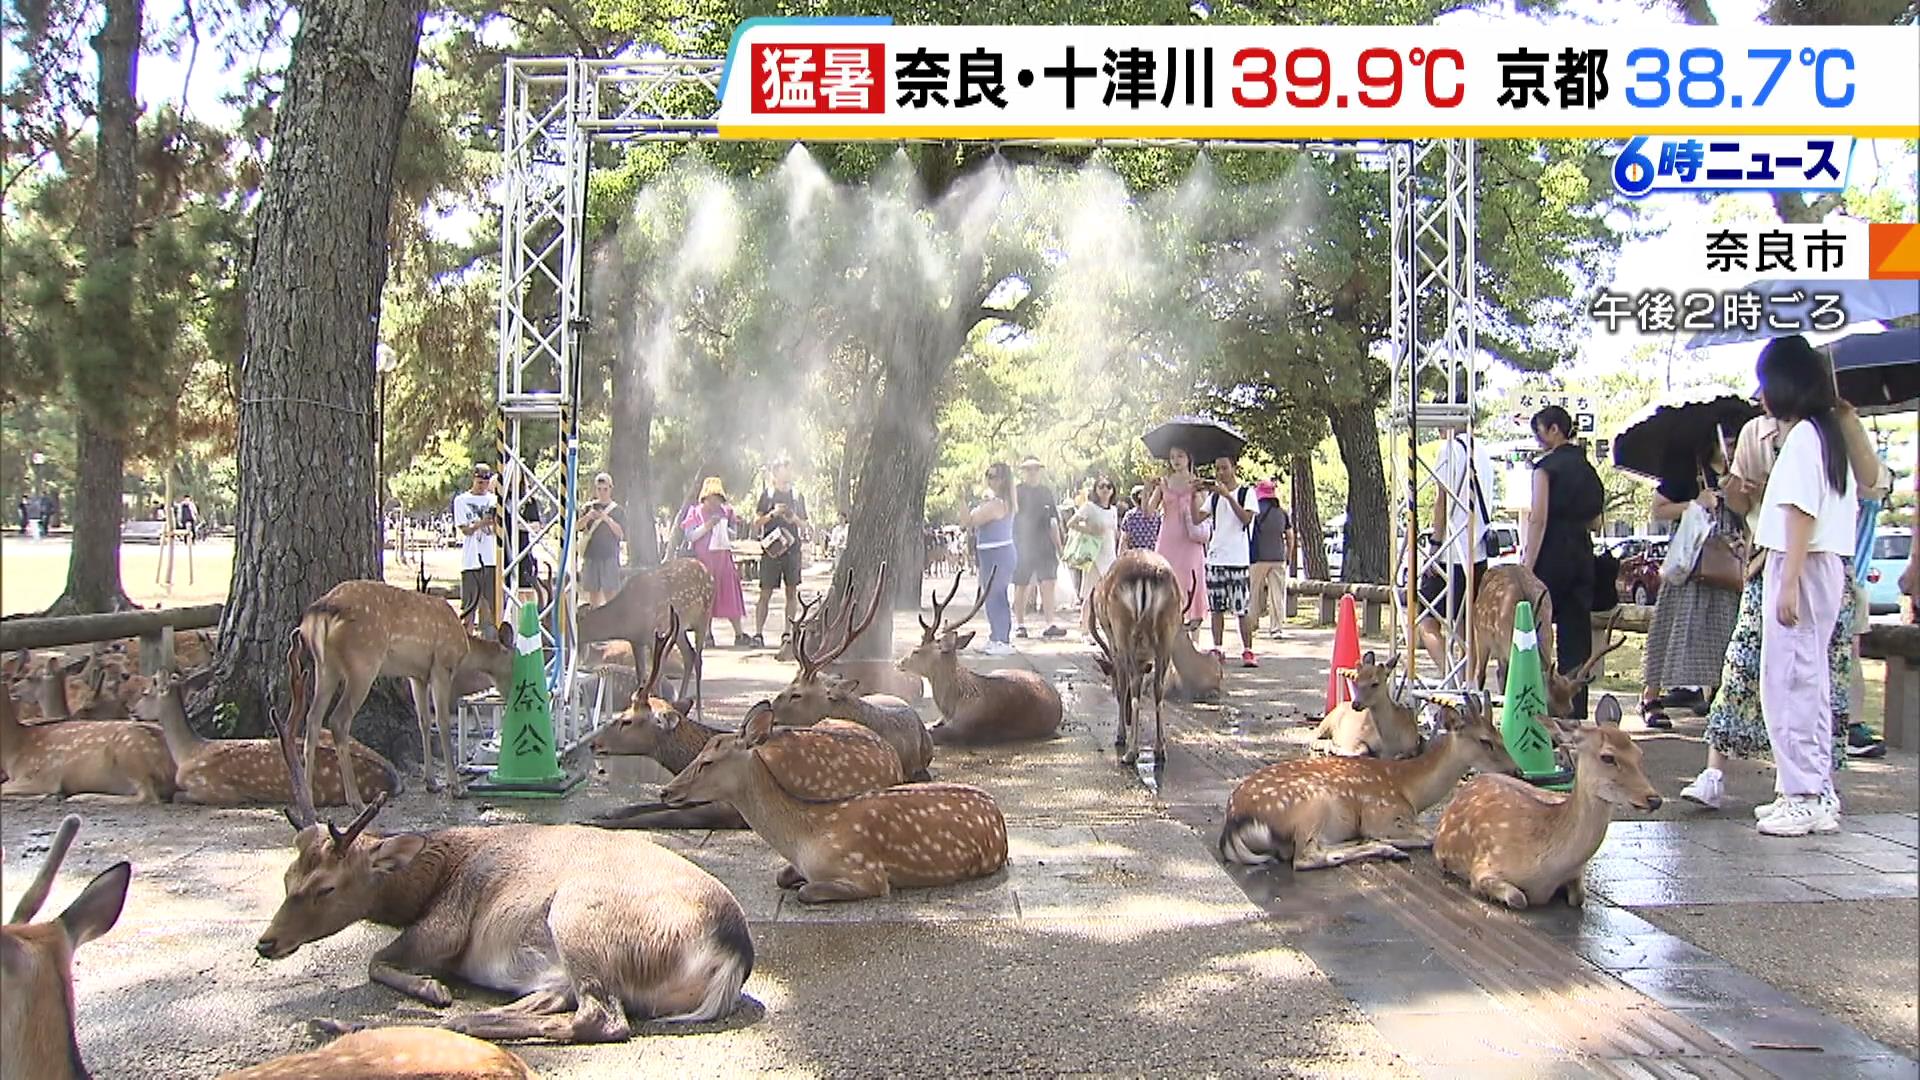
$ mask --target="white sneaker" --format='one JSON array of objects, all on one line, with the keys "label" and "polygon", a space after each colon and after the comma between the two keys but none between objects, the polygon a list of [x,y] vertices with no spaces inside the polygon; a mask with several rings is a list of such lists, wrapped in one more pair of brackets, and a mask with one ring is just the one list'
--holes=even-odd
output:
[{"label": "white sneaker", "polygon": [[1721,770],[1710,768],[1702,770],[1692,783],[1683,788],[1680,794],[1682,798],[1712,809],[1717,809],[1721,807],[1724,792],[1724,779]]},{"label": "white sneaker", "polygon": [[1816,832],[1833,832],[1838,830],[1838,822],[1827,803],[1819,796],[1784,797],[1775,813],[1757,822],[1757,830],[1761,835],[1788,837],[1797,837]]},{"label": "white sneaker", "polygon": [[1004,656],[1013,654],[1015,650],[1009,643],[995,642],[990,642],[981,649],[982,655],[993,656]]},{"label": "white sneaker", "polygon": [[1753,812],[1756,821],[1764,819],[1771,816],[1781,808],[1785,801],[1785,797],[1776,794],[1776,798],[1768,803],[1757,805]]},{"label": "white sneaker", "polygon": [[[1835,828],[1817,830],[1827,832],[1837,831],[1837,820],[1841,812],[1841,805],[1837,792],[1830,789],[1819,798],[1827,808],[1830,815],[1835,821]],[[1785,801],[1785,796],[1777,796],[1775,800],[1755,807],[1754,814],[1756,820],[1762,820],[1778,811]]]}]

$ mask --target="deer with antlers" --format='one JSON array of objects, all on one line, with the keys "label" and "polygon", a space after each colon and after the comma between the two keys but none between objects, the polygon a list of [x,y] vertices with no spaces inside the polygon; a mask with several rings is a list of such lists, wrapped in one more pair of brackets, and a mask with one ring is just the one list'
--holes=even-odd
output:
[{"label": "deer with antlers", "polygon": [[1615,806],[1627,806],[1646,811],[1656,810],[1663,801],[1644,774],[1642,751],[1618,726],[1622,710],[1610,694],[1595,709],[1596,726],[1557,723],[1564,744],[1571,744],[1576,767],[1573,791],[1568,794],[1547,791],[1510,776],[1482,776],[1469,783],[1449,804],[1435,833],[1434,852],[1443,870],[1468,882],[1473,894],[1514,909],[1543,906],[1564,888],[1570,906],[1584,905],[1584,867],[1603,843]]},{"label": "deer with antlers", "polygon": [[980,673],[962,666],[957,653],[972,641],[974,634],[956,634],[982,607],[997,571],[990,571],[987,582],[970,610],[961,618],[942,623],[943,615],[957,593],[961,578],[957,575],[945,601],[931,595],[933,620],[920,617],[923,636],[919,645],[897,663],[900,670],[920,675],[928,681],[944,721],[930,730],[935,743],[982,744],[1050,738],[1057,734],[1063,711],[1060,696],[1052,684],[1027,668]]},{"label": "deer with antlers", "polygon": [[[402,933],[370,959],[369,979],[433,1006],[447,1007],[453,999],[442,979],[452,977],[519,998],[508,1005],[447,1019],[441,1027],[490,1040],[543,1039],[564,1042],[613,1042],[631,1037],[630,1018],[673,1023],[706,1022],[732,1013],[755,958],[746,916],[729,890],[701,868],[643,836],[572,825],[501,825],[379,836],[365,831],[386,800],[372,802],[344,831],[318,822],[307,807],[293,806],[296,858],[285,874],[286,897],[255,946],[261,957],[275,961],[362,920],[399,928]],[[288,763],[300,789],[299,759],[286,739]]]},{"label": "deer with antlers", "polygon": [[[422,764],[429,792],[458,785],[448,736],[454,722],[453,689],[456,677],[465,670],[490,675],[504,699],[511,685],[513,656],[511,625],[501,623],[498,641],[470,635],[454,610],[443,599],[374,581],[356,580],[341,583],[307,607],[293,636],[295,645],[289,652],[290,678],[296,685],[304,680],[306,660],[311,660],[313,680],[305,722],[305,777],[316,778],[320,731],[331,731],[335,747],[352,745],[350,726],[378,676],[405,678],[410,683],[422,746]],[[356,785],[353,754],[337,758],[347,803],[357,810],[367,805]],[[437,774],[429,728],[436,726],[445,784]],[[310,809],[313,792],[305,794]]]},{"label": "deer with antlers", "polygon": [[1565,719],[1573,714],[1575,696],[1603,675],[1605,657],[1625,644],[1626,633],[1615,634],[1621,611],[1616,608],[1609,620],[1604,635],[1608,643],[1571,673],[1561,674],[1543,659],[1543,669],[1545,673],[1549,716]]},{"label": "deer with antlers", "polygon": [[1421,737],[1414,710],[1395,701],[1390,688],[1391,674],[1399,659],[1397,654],[1381,664],[1370,649],[1359,659],[1352,682],[1352,701],[1340,703],[1323,718],[1313,736],[1313,749],[1346,757],[1366,755],[1394,759],[1412,757],[1420,751]]},{"label": "deer with antlers", "polygon": [[[711,572],[693,558],[673,558],[658,566],[636,569],[609,602],[596,608],[582,605],[576,612],[576,629],[581,645],[606,641],[626,641],[636,664],[647,654],[655,634],[666,630],[675,617],[686,636],[676,635],[671,647],[681,656],[683,674],[673,696],[690,700],[695,711],[700,707],[703,654],[710,638],[715,585]],[[650,672],[636,671],[643,680]]]},{"label": "deer with antlers", "polygon": [[11,695],[0,695],[0,770],[7,778],[0,785],[0,795],[95,795],[121,802],[153,803],[169,801],[175,790],[175,767],[159,726],[132,720],[62,720],[26,725],[19,722]]},{"label": "deer with antlers", "polygon": [[1007,863],[1007,838],[1004,818],[992,797],[976,787],[947,783],[903,784],[845,797],[812,799],[804,796],[800,780],[811,775],[813,789],[846,785],[845,778],[833,776],[833,759],[819,747],[822,726],[829,726],[830,736],[857,746],[855,732],[871,737],[863,728],[826,721],[813,728],[776,731],[770,709],[760,711],[738,734],[715,737],[662,791],[662,803],[682,806],[702,802],[725,802],[737,808],[756,833],[790,862],[777,878],[780,888],[798,888],[797,899],[809,904],[888,896],[892,889],[946,885],[995,874]]},{"label": "deer with antlers", "polygon": [[[927,698],[925,682],[920,676],[900,671],[890,658],[850,658],[841,656],[819,667],[819,677],[829,685],[836,680],[848,685],[850,693],[854,687],[864,688],[866,693],[891,695],[917,707]],[[815,604],[803,603],[799,612],[787,614],[788,630],[773,658],[781,662],[796,662],[799,658],[796,647],[802,627],[813,640],[824,640],[828,633],[823,611]]]},{"label": "deer with antlers", "polygon": [[1091,625],[1098,652],[1097,661],[1110,681],[1119,711],[1114,745],[1128,765],[1137,761],[1140,747],[1138,703],[1151,685],[1155,720],[1154,764],[1164,763],[1164,738],[1161,714],[1174,637],[1184,637],[1181,613],[1185,610],[1171,564],[1156,552],[1134,549],[1121,554],[1101,579],[1092,596],[1094,610]]},{"label": "deer with antlers", "polygon": [[929,779],[928,769],[934,753],[932,737],[914,707],[898,697],[881,693],[859,695],[857,681],[826,678],[824,668],[840,658],[873,623],[886,590],[886,564],[881,564],[875,589],[864,615],[856,618],[855,585],[849,577],[846,633],[838,644],[817,652],[808,642],[806,622],[818,600],[805,602],[793,635],[800,669],[790,684],[771,701],[777,725],[801,728],[831,718],[851,721],[870,729],[897,751],[905,777],[917,781]]},{"label": "deer with antlers", "polygon": [[1471,696],[1464,704],[1442,706],[1442,730],[1418,757],[1408,760],[1323,756],[1279,762],[1260,769],[1241,782],[1230,797],[1218,848],[1227,861],[1251,866],[1290,858],[1294,870],[1312,870],[1370,858],[1404,859],[1407,849],[1430,847],[1434,838],[1417,822],[1417,815],[1446,798],[1469,772],[1512,774],[1517,770],[1482,701]]}]

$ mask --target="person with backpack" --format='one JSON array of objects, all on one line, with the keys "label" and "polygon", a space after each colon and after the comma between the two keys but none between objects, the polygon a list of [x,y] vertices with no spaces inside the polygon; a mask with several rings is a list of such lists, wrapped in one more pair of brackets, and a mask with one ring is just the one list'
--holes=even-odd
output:
[{"label": "person with backpack", "polygon": [[1251,608],[1251,526],[1258,506],[1251,486],[1239,483],[1236,459],[1223,455],[1216,460],[1215,480],[1200,487],[1207,498],[1207,509],[1212,528],[1205,559],[1206,586],[1214,656],[1222,655],[1225,615],[1230,612],[1237,617],[1243,646],[1241,665],[1249,669],[1259,666],[1253,649],[1254,627],[1258,618]]},{"label": "person with backpack", "polygon": [[[1552,404],[1533,415],[1531,428],[1545,452],[1535,460],[1524,562],[1547,588],[1552,602],[1558,671],[1568,674],[1583,665],[1593,652],[1591,618],[1594,581],[1593,525],[1604,509],[1604,489],[1583,445],[1573,442],[1574,422],[1564,408]],[[1575,693],[1571,719],[1585,720],[1588,716],[1586,687]]]},{"label": "person with backpack", "polygon": [[[1433,517],[1441,541],[1440,560],[1448,569],[1445,577],[1435,568],[1423,573],[1419,588],[1423,606],[1418,626],[1422,642],[1437,668],[1443,671],[1448,667],[1441,638],[1439,619],[1427,612],[1436,605],[1450,622],[1457,622],[1464,615],[1470,585],[1476,590],[1488,567],[1490,506],[1481,478],[1492,479],[1495,470],[1483,447],[1473,445],[1460,427],[1449,427],[1433,471],[1437,480]],[[1447,492],[1465,490],[1467,499],[1449,502]]]}]

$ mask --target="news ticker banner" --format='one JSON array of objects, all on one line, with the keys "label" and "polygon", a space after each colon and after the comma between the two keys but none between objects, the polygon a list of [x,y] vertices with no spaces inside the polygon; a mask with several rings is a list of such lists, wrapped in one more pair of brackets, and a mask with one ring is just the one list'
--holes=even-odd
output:
[{"label": "news ticker banner", "polygon": [[[1815,185],[1841,175],[1854,137],[1912,138],[1920,128],[1920,52],[1910,28],[1836,28],[1509,25],[1462,27],[999,26],[905,26],[880,19],[748,20],[737,29],[726,61],[717,126],[723,139],[902,139],[1181,138],[1198,139],[1619,138],[1674,136],[1701,141],[1696,172],[1737,167],[1714,162],[1713,136],[1814,136],[1837,143],[1823,158],[1819,147],[1767,147],[1768,159],[1782,170],[1811,168]],[[1654,147],[1631,183],[1659,187],[1663,149]],[[1669,178],[1695,157],[1676,149]],[[1751,183],[1798,186],[1758,177]],[[1751,170],[1751,150],[1737,168]]]}]

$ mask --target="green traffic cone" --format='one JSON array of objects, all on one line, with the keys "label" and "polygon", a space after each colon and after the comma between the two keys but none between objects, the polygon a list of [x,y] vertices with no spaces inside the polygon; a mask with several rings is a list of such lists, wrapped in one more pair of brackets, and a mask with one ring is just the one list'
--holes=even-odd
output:
[{"label": "green traffic cone", "polygon": [[1547,714],[1548,708],[1532,604],[1526,600],[1516,604],[1512,644],[1501,719],[1502,736],[1510,755],[1530,783],[1556,790],[1568,790],[1572,778],[1556,764],[1550,734],[1539,719]]},{"label": "green traffic cone", "polygon": [[537,606],[529,602],[520,605],[512,688],[504,705],[498,765],[486,778],[469,784],[468,792],[537,797],[563,797],[584,780],[584,776],[570,776],[559,766],[553,732]]}]

